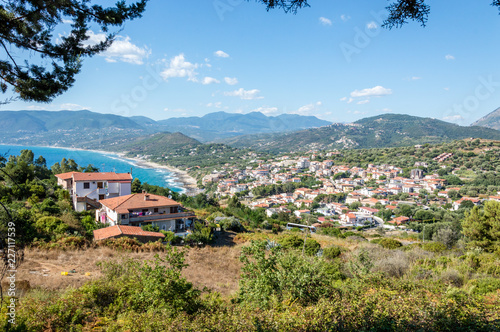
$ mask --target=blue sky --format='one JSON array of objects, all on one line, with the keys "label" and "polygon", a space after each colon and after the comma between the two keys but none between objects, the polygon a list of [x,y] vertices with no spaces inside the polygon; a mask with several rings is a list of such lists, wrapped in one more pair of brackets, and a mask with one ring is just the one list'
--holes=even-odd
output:
[{"label": "blue sky", "polygon": [[[426,28],[412,22],[400,29],[387,30],[380,28],[388,1],[360,0],[310,1],[311,7],[302,9],[295,15],[278,10],[267,12],[262,4],[237,0],[182,1],[150,0],[143,18],[125,24],[115,43],[106,53],[84,61],[83,68],[73,88],[49,104],[15,102],[0,106],[0,110],[43,109],[51,110],[70,109],[84,109],[127,116],[142,115],[158,120],[171,117],[198,116],[217,111],[240,113],[260,111],[268,115],[287,113],[311,115],[334,122],[350,122],[361,118],[389,112],[431,117],[466,125],[500,107],[500,67],[498,61],[500,46],[500,16],[490,1],[450,0],[430,1],[431,14]],[[99,40],[101,31],[95,30],[90,40]]]}]

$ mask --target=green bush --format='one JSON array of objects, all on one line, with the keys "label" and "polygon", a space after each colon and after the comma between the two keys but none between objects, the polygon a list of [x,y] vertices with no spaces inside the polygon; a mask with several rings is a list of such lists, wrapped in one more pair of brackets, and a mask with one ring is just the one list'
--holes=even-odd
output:
[{"label": "green bush", "polygon": [[219,223],[221,227],[224,231],[229,231],[242,232],[245,230],[243,226],[239,220],[234,217],[228,217],[230,218],[225,218],[219,221]]},{"label": "green bush", "polygon": [[375,240],[371,241],[377,243],[383,247],[387,249],[397,249],[403,246],[403,245],[400,241],[390,238],[382,238],[375,242]]},{"label": "green bush", "polygon": [[36,229],[40,232],[49,236],[60,234],[64,234],[68,229],[68,225],[63,222],[60,218],[45,216],[47,217],[42,217],[37,220],[35,224]]},{"label": "green bush", "polygon": [[422,245],[422,249],[426,250],[427,251],[438,253],[445,251],[448,248],[443,243],[439,242],[427,242]]},{"label": "green bush", "polygon": [[316,255],[321,248],[320,244],[317,241],[313,239],[308,238],[305,243],[304,250],[307,255],[312,256]]},{"label": "green bush", "polygon": [[474,293],[483,295],[496,292],[500,289],[500,279],[491,277],[486,278],[477,280],[471,280],[470,284],[474,285],[475,286],[473,290]]},{"label": "green bush", "polygon": [[296,234],[292,234],[284,237],[278,241],[284,249],[298,249],[303,247],[304,243],[304,238],[303,238]]},{"label": "green bush", "polygon": [[337,246],[331,246],[333,247],[328,247],[324,249],[323,250],[323,256],[324,258],[332,260],[340,256],[341,252],[340,248]]}]

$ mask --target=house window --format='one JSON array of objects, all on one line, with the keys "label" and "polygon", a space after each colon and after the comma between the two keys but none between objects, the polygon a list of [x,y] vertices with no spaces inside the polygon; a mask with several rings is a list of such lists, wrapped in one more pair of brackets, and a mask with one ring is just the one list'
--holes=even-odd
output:
[{"label": "house window", "polygon": [[121,217],[121,219],[128,219],[128,215],[126,214],[122,214]]},{"label": "house window", "polygon": [[154,208],[154,213],[158,213],[158,208]]},{"label": "house window", "polygon": [[103,182],[97,182],[97,188],[102,189],[103,187]]},{"label": "house window", "polygon": [[176,206],[172,207],[170,207],[170,213],[177,213],[178,209],[178,207]]},{"label": "house window", "polygon": [[105,199],[105,195],[104,194],[100,194],[99,196],[99,200],[104,200]]},{"label": "house window", "polygon": [[88,182],[84,182],[83,185],[84,190],[85,189],[89,189],[90,187],[90,183]]}]

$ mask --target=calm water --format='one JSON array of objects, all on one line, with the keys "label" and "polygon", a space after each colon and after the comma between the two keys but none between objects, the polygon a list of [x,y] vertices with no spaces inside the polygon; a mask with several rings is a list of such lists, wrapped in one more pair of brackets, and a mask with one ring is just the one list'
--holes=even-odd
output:
[{"label": "calm water", "polygon": [[57,162],[61,162],[62,158],[73,159],[80,166],[86,166],[91,163],[94,167],[99,168],[101,172],[113,172],[124,173],[132,171],[133,177],[139,179],[142,183],[146,182],[153,185],[167,187],[177,192],[183,192],[182,184],[177,181],[175,174],[163,169],[155,169],[137,165],[134,160],[120,158],[116,155],[89,151],[74,150],[70,149],[32,146],[0,145],[0,154],[9,156],[12,155],[19,155],[21,150],[26,149],[32,150],[35,155],[35,159],[41,155],[46,159],[49,168]]}]

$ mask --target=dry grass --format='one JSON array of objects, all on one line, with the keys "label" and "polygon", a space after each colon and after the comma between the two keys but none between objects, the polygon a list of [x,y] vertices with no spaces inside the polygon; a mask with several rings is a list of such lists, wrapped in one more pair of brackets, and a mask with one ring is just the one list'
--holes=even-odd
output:
[{"label": "dry grass", "polygon": [[[60,290],[69,287],[78,287],[91,280],[100,276],[101,272],[96,263],[102,261],[119,260],[128,258],[139,261],[153,260],[156,253],[152,252],[127,252],[114,250],[106,247],[101,247],[82,250],[52,250],[48,251],[44,250],[30,249],[25,252],[25,259],[18,270],[17,279],[29,282],[31,288],[40,288],[52,290]],[[188,280],[200,288],[206,287],[219,292],[224,295],[230,295],[237,290],[241,264],[238,259],[241,246],[235,247],[219,247],[191,248],[187,250],[186,263],[190,265],[182,273]],[[61,274],[61,272],[70,272],[67,276]],[[72,269],[76,273],[71,273]]]},{"label": "dry grass", "polygon": [[198,288],[207,287],[212,290],[217,291],[224,295],[233,295],[238,289],[238,284],[241,266],[239,258],[241,246],[226,247],[206,247],[198,249],[194,248],[190,249],[187,256],[186,263],[190,265],[183,271],[183,275]]}]

